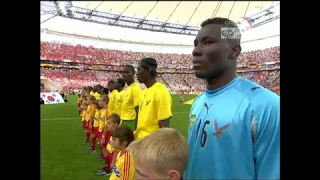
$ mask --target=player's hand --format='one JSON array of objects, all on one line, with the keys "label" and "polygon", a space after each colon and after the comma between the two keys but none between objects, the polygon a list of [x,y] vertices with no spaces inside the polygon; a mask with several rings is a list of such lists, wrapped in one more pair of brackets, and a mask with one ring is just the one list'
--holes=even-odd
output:
[{"label": "player's hand", "polygon": [[113,163],[115,162],[111,163],[110,168],[111,169],[113,169],[115,164]]},{"label": "player's hand", "polygon": [[103,138],[105,137],[101,138],[100,143],[101,145],[105,145],[105,138]]},{"label": "player's hand", "polygon": [[109,154],[109,153],[105,147],[104,149],[103,147],[102,152],[104,156],[108,156]]}]

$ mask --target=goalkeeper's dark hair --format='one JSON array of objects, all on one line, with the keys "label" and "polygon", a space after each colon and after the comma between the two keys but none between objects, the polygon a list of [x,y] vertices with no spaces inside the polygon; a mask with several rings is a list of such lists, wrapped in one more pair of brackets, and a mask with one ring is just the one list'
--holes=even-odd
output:
[{"label": "goalkeeper's dark hair", "polygon": [[201,23],[201,26],[202,28],[208,25],[212,24],[216,24],[223,25],[223,27],[238,28],[237,24],[233,21],[227,18],[226,18],[214,17],[216,18],[211,18],[207,19]]},{"label": "goalkeeper's dark hair", "polygon": [[[237,28],[239,32],[240,32],[239,28],[235,22],[227,18],[215,17],[216,18],[211,18],[207,19],[201,23],[201,26],[202,28],[208,25],[214,24],[221,25],[223,26],[221,27],[233,28]],[[232,42],[234,42],[238,45],[240,45],[241,40],[240,38],[238,39],[234,39],[237,40]]]}]

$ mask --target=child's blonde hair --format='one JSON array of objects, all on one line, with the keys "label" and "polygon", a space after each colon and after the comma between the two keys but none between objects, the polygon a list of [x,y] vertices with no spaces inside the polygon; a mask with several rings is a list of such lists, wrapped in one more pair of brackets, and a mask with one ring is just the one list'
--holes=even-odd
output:
[{"label": "child's blonde hair", "polygon": [[165,174],[169,170],[176,170],[182,175],[186,169],[188,164],[189,156],[189,147],[187,142],[185,138],[178,132],[174,129],[170,128],[161,128],[161,129],[140,140],[137,140],[131,143],[128,149],[132,154],[135,162],[149,162],[153,164],[156,172],[159,174]]}]

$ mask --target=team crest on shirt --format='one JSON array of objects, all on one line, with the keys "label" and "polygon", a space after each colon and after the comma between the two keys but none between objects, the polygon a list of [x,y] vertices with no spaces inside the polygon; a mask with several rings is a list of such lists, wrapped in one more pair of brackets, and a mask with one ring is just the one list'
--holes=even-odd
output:
[{"label": "team crest on shirt", "polygon": [[191,115],[189,121],[190,127],[192,127],[194,122],[196,119],[196,115]]},{"label": "team crest on shirt", "polygon": [[112,145],[112,141],[110,139],[108,143],[108,144]]},{"label": "team crest on shirt", "polygon": [[216,118],[214,122],[215,132],[212,134],[216,137],[217,137],[218,140],[221,134],[222,136],[223,131],[229,128],[230,124],[230,122],[229,122],[221,127],[219,127],[219,125],[217,121],[217,120]]}]

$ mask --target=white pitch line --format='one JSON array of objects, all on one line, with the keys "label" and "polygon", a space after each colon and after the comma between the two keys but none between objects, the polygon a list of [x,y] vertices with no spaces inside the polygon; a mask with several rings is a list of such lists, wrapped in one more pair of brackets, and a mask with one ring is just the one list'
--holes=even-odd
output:
[{"label": "white pitch line", "polygon": [[[82,118],[78,117],[71,117],[69,118],[53,118],[41,119],[41,121],[51,121],[66,120],[72,120],[79,119],[79,120]],[[186,114],[190,112],[176,112],[174,113],[173,114],[173,115],[178,114]]]}]

